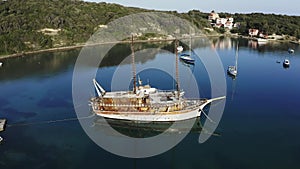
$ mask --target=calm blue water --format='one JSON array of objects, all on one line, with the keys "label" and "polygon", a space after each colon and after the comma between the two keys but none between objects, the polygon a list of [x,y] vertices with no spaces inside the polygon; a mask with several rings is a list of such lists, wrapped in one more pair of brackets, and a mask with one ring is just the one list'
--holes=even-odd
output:
[{"label": "calm blue water", "polygon": [[[203,144],[198,143],[199,132],[192,132],[180,143],[175,147],[162,155],[144,159],[132,159],[120,157],[107,152],[95,144],[84,132],[77,120],[49,123],[52,120],[68,119],[76,117],[72,101],[72,82],[73,68],[80,50],[74,50],[63,52],[35,54],[35,55],[1,60],[5,64],[0,69],[0,117],[8,120],[6,131],[0,133],[5,140],[0,146],[0,168],[52,168],[135,168],[211,168],[215,169],[224,168],[296,168],[300,168],[299,160],[300,156],[300,122],[299,106],[300,102],[300,46],[287,43],[270,43],[263,45],[243,39],[239,39],[238,77],[234,80],[226,74],[227,88],[227,97],[225,110],[221,121],[215,133],[208,141]],[[194,74],[197,85],[201,86],[199,94],[204,97],[210,97],[210,82],[206,71],[200,59],[196,59],[196,65],[188,66],[180,62],[181,84],[188,97],[195,97],[195,93],[191,90],[192,80],[183,73],[189,71]],[[228,65],[234,64],[236,39],[223,38],[212,40],[213,44],[206,45],[200,40],[194,40],[195,50],[200,50],[204,48],[215,48],[223,64],[225,72]],[[106,90],[111,90],[111,78],[119,64],[131,52],[127,45],[117,46],[118,50],[123,51],[124,56],[115,56],[113,51],[110,56],[115,58],[104,60],[98,71],[97,78]],[[174,55],[166,50],[172,50],[172,45],[157,44],[165,50],[154,52],[149,56],[136,58],[137,68],[145,67],[153,65],[168,66],[173,63]],[[142,81],[160,89],[171,89],[175,87],[173,78],[169,75],[156,69],[148,69],[138,73]],[[122,71],[127,69],[130,73],[130,62],[125,62],[118,68]],[[122,79],[119,79],[116,89],[129,89],[130,85],[122,85]],[[283,68],[282,61],[286,58],[290,59],[291,65],[288,69]],[[288,54],[287,49],[290,47],[295,49],[295,54]],[[139,49],[144,47],[148,45],[140,45]],[[156,48],[155,44],[150,46]]]}]

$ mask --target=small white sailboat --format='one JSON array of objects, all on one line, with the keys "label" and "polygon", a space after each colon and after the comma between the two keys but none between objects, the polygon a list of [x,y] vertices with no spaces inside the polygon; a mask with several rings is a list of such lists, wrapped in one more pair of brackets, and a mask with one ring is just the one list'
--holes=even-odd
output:
[{"label": "small white sailboat", "polygon": [[3,140],[3,139],[0,135],[0,144]]},{"label": "small white sailboat", "polygon": [[195,59],[191,57],[192,54],[191,47],[192,49],[191,44],[191,37],[190,35],[189,50],[189,54],[183,53],[182,55],[181,53],[180,59],[186,63],[189,64],[194,64],[195,60]]},{"label": "small white sailboat", "polygon": [[285,67],[289,67],[290,65],[290,61],[287,59],[285,59],[283,63],[284,68]]},{"label": "small white sailboat", "polygon": [[227,70],[228,74],[234,77],[236,77],[238,72],[237,68],[238,60],[238,42],[237,44],[236,50],[235,61],[235,65],[233,66],[229,66]]},{"label": "small white sailboat", "polygon": [[0,63],[0,67],[2,67],[3,63],[1,61]]}]

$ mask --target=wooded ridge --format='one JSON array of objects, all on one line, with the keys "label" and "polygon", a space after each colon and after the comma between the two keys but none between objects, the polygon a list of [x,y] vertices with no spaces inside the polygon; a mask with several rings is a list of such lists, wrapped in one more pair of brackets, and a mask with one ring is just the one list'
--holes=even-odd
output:
[{"label": "wooded ridge", "polygon": [[[24,1],[16,0],[2,0],[0,3],[0,55],[5,55],[24,52],[66,46],[70,46],[86,42],[91,35],[102,25],[104,25],[118,18],[128,15],[141,12],[154,11],[138,8],[126,7],[116,4],[88,2],[77,0],[28,0]],[[249,28],[255,28],[270,34],[283,34],[296,37],[300,39],[300,16],[293,16],[255,13],[251,14],[238,14],[220,13],[220,16],[230,16],[234,18],[236,22],[240,22],[240,27],[230,30],[234,33],[239,33],[245,36]],[[201,12],[197,10],[193,10],[186,13],[179,13],[175,11],[163,11],[169,13],[193,22],[199,29],[212,28],[208,19],[208,13]]]}]

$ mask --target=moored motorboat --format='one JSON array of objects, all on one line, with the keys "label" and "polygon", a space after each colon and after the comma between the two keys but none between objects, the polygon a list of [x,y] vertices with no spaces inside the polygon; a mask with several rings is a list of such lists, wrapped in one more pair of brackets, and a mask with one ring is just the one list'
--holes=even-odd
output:
[{"label": "moored motorboat", "polygon": [[285,67],[289,67],[290,65],[290,61],[287,59],[286,58],[283,62],[283,66]]},{"label": "moored motorboat", "polygon": [[190,35],[189,46],[189,54],[185,53],[181,54],[180,59],[184,62],[188,64],[193,64],[195,63],[195,59],[191,57],[192,55],[192,43],[191,45],[192,41],[192,37]]},{"label": "moored motorboat", "polygon": [[288,53],[292,54],[293,53],[295,52],[294,49],[290,48],[288,49]]},{"label": "moored motorboat", "polygon": [[192,57],[188,54],[182,54],[180,57],[180,59],[186,63],[190,64],[194,64],[195,63],[195,59],[191,58]]},{"label": "moored motorboat", "polygon": [[263,44],[268,42],[268,39],[262,38],[258,38],[256,39],[259,44]]}]

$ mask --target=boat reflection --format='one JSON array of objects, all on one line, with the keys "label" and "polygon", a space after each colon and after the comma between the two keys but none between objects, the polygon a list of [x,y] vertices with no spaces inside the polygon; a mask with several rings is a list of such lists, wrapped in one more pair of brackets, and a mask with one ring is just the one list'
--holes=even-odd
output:
[{"label": "boat reflection", "polygon": [[237,76],[235,76],[227,72],[228,78],[229,76],[232,80],[236,80]]},{"label": "boat reflection", "polygon": [[180,59],[181,60],[179,60],[181,64],[187,67],[194,67],[195,65],[195,63],[187,63]]},{"label": "boat reflection", "polygon": [[[202,124],[200,120],[200,117],[176,122],[176,128],[172,126],[175,122],[152,122],[148,123],[127,121],[125,120],[118,120],[99,117],[95,117],[92,127],[94,127],[97,131],[101,131],[106,132],[107,135],[113,135],[113,133],[109,132],[111,127],[112,128],[122,134],[130,137],[139,138],[143,138],[152,137],[158,135],[162,133],[173,135],[174,134],[182,134],[191,132],[192,133],[199,133],[203,132],[214,136],[219,136],[219,134],[217,133],[210,133],[202,127]],[[186,124],[190,124],[192,123],[194,124],[192,128],[191,129],[185,126],[190,126]]]}]

